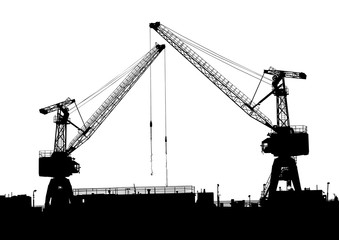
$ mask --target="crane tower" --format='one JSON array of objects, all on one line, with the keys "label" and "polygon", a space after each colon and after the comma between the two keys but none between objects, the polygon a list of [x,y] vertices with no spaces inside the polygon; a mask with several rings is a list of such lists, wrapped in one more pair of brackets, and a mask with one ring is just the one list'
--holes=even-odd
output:
[{"label": "crane tower", "polygon": [[[276,190],[277,186],[279,180],[285,180],[289,183],[293,182],[294,187],[297,192],[301,190],[300,182],[295,157],[302,155],[307,155],[309,151],[308,142],[307,126],[290,126],[287,99],[288,91],[285,84],[285,78],[289,78],[306,79],[306,74],[302,73],[287,71],[276,70],[272,68],[263,72],[272,76],[272,90],[269,94],[256,104],[199,55],[187,45],[187,41],[178,36],[174,31],[159,22],[150,23],[149,27],[153,29],[208,79],[241,109],[249,116],[259,122],[271,129],[269,136],[261,144],[263,153],[271,153],[276,157],[272,167],[271,177],[263,198],[273,195]],[[276,110],[277,124],[273,125],[271,120],[265,114],[259,110],[259,105],[268,98],[272,94],[276,96]]]},{"label": "crane tower", "polygon": [[76,102],[74,99],[67,98],[65,101],[40,109],[40,113],[46,114],[57,111],[57,115],[53,118],[56,125],[54,151],[39,151],[39,176],[44,177],[52,177],[47,190],[45,204],[46,209],[50,206],[54,207],[58,209],[66,207],[71,203],[73,195],[71,184],[68,177],[75,173],[79,173],[80,169],[80,165],[71,157],[71,153],[87,141],[96,131],[99,127],[120,102],[153,62],[165,47],[165,45],[156,44],[148,53],[143,56],[126,77],[108,97],[84,124],[81,128],[78,128],[78,133],[69,144],[67,148],[67,125],[70,124],[77,126],[69,120],[69,111],[68,106]]}]

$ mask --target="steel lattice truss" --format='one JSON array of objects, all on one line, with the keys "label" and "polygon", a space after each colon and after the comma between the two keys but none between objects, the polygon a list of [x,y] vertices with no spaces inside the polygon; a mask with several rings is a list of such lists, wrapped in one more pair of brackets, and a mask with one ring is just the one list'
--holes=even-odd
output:
[{"label": "steel lattice truss", "polygon": [[120,84],[109,96],[87,121],[78,133],[70,143],[67,150],[68,155],[80,146],[89,139],[124,97],[148,68],[157,57],[160,53],[165,47],[165,45],[158,45],[158,44],[152,48],[143,58],[132,70],[127,76]]},{"label": "steel lattice truss", "polygon": [[273,128],[271,120],[257,108],[253,108],[256,104],[251,101],[246,95],[237,88],[222,75],[210,65],[201,57],[189,47],[177,36],[168,29],[163,25],[159,23],[150,24],[151,29],[152,28],[172,46],[182,55],[195,67],[203,74],[216,86],[225,94],[247,114],[254,119],[267,126]]}]

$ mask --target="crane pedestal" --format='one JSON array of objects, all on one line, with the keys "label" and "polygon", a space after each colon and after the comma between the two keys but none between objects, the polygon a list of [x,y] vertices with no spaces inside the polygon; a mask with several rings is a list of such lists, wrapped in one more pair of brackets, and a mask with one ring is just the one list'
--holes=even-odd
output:
[{"label": "crane pedestal", "polygon": [[284,180],[288,182],[288,183],[292,182],[294,187],[295,192],[296,191],[301,191],[301,188],[299,176],[295,159],[293,157],[289,156],[280,156],[275,159],[272,167],[270,184],[269,187],[269,196],[276,191],[278,184],[279,180]]},{"label": "crane pedestal", "polygon": [[68,208],[69,204],[70,205],[73,198],[73,193],[71,184],[69,180],[65,177],[55,177],[50,180],[47,191],[46,195],[45,204],[46,209],[54,209],[58,210]]}]

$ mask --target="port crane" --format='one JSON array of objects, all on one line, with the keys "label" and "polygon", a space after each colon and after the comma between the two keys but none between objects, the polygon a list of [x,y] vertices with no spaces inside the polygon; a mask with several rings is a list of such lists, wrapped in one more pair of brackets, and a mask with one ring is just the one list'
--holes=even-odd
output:
[{"label": "port crane", "polygon": [[[80,166],[70,154],[87,141],[96,131],[99,127],[135,84],[157,57],[165,47],[165,45],[156,44],[135,66],[126,77],[108,97],[84,124],[81,128],[72,123],[69,118],[69,105],[75,104],[75,100],[68,98],[64,101],[40,109],[39,112],[43,114],[48,114],[56,111],[56,116],[53,118],[56,125],[54,147],[54,151],[39,151],[39,176],[52,178],[48,186],[45,202],[45,207],[53,206],[57,208],[67,207],[72,200],[73,193],[70,181],[67,177],[80,172]],[[67,147],[67,124],[71,124],[78,129],[78,133],[70,142]]]},{"label": "port crane", "polygon": [[[260,101],[256,104],[200,56],[187,45],[185,40],[172,30],[159,22],[149,23],[149,27],[154,30],[173,47],[218,88],[249,116],[257,121],[270,128],[271,131],[261,145],[263,153],[272,153],[276,157],[273,164],[271,174],[262,198],[267,198],[274,195],[278,184],[279,180],[285,180],[289,184],[292,182],[296,191],[301,191],[300,181],[296,164],[296,156],[305,155],[309,154],[307,126],[290,126],[287,100],[288,90],[285,84],[285,78],[306,79],[306,74],[300,72],[296,72],[277,70],[272,68],[265,70],[262,78],[265,74],[272,76],[272,91]],[[272,94],[276,96],[276,109],[277,123],[274,125],[270,119],[263,113],[259,109],[259,105],[268,98]]]}]

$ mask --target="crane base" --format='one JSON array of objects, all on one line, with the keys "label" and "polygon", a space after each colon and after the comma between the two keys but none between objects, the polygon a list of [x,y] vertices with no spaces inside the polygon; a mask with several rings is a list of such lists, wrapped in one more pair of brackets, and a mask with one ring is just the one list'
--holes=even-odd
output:
[{"label": "crane base", "polygon": [[45,202],[45,208],[49,210],[54,209],[54,210],[58,210],[67,209],[70,205],[72,201],[73,197],[73,193],[71,184],[69,180],[70,179],[68,179],[64,177],[56,177],[51,179],[47,190]]},{"label": "crane base", "polygon": [[295,159],[291,157],[287,156],[280,156],[275,159],[272,167],[270,183],[268,195],[271,196],[276,192],[279,180],[283,180],[292,182],[294,187],[295,192],[296,191],[301,191],[301,187],[300,182],[298,171]]}]

